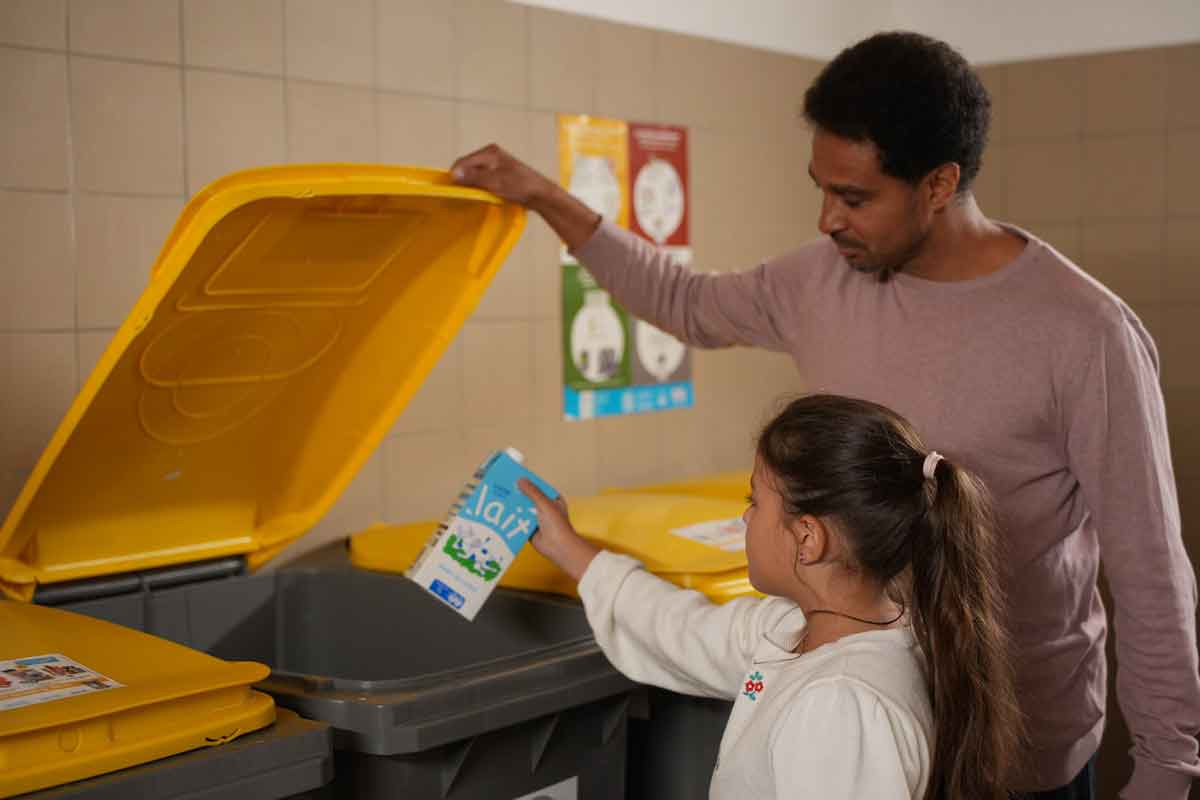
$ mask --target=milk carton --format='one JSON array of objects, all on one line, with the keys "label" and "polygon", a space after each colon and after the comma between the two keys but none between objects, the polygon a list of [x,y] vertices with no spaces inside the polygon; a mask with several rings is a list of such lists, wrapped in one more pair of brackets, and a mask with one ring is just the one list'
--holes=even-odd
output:
[{"label": "milk carton", "polygon": [[537,527],[537,517],[532,501],[517,489],[518,478],[527,478],[552,499],[558,496],[557,491],[523,466],[523,455],[512,447],[495,453],[482,463],[453,504],[447,517],[439,526],[406,574],[412,580],[469,620],[473,619],[519,551]]}]

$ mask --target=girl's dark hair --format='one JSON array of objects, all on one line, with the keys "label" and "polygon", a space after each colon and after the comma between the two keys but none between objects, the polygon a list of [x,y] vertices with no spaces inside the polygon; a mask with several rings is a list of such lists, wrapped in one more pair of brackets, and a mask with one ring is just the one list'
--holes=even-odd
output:
[{"label": "girl's dark hair", "polygon": [[959,192],[969,189],[980,168],[991,118],[991,100],[984,86],[966,60],[945,42],[912,32],[887,32],[872,36],[842,51],[826,66],[805,94],[803,116],[818,127],[846,139],[871,142],[879,149],[882,172],[914,184],[941,164],[956,162],[960,168]]},{"label": "girl's dark hair", "polygon": [[908,607],[916,639],[926,655],[936,729],[930,781],[925,800],[957,800],[961,798],[1007,798],[1006,784],[1015,766],[1022,739],[1022,724],[1016,701],[998,578],[995,524],[987,491],[977,477],[945,459],[937,463],[931,481],[922,474],[927,452],[911,425],[890,409],[867,401],[831,395],[810,395],[794,400],[759,434],[757,454],[773,479],[788,513],[828,519],[851,553],[851,566],[881,583]]}]

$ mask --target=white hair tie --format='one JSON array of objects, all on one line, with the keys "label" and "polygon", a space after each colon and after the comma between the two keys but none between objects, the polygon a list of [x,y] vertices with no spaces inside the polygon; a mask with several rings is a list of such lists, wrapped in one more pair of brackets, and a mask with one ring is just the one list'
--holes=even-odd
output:
[{"label": "white hair tie", "polygon": [[922,469],[925,480],[930,480],[934,479],[937,466],[940,461],[944,460],[943,456],[939,453],[931,450],[924,460]]}]

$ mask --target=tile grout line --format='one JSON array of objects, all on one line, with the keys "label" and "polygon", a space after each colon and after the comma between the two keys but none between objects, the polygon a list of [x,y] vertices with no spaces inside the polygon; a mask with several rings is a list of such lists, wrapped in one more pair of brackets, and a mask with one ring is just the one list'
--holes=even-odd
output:
[{"label": "tile grout line", "polygon": [[80,193],[78,187],[78,168],[76,154],[76,139],[74,106],[73,55],[71,51],[70,4],[66,3],[63,22],[65,27],[64,35],[66,66],[66,101],[67,121],[68,193],[70,209],[68,216],[68,237],[71,265],[73,304],[72,334],[76,393],[82,388],[80,341],[79,331],[80,325],[79,288],[78,204]]},{"label": "tile grout line", "polygon": [[180,138],[181,172],[183,184],[183,192],[185,204],[195,191],[191,184],[191,178],[189,164],[189,141],[188,128],[189,118],[188,107],[187,72],[186,67],[187,57],[184,24],[184,15],[183,0],[177,0],[178,20],[177,18],[179,54],[179,80],[181,104],[180,109]]}]

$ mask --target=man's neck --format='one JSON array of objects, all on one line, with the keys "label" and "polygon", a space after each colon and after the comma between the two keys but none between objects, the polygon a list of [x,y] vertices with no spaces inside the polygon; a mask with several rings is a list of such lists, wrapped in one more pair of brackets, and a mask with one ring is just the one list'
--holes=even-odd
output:
[{"label": "man's neck", "polygon": [[997,271],[1012,261],[1022,252],[1026,243],[1022,238],[987,218],[979,208],[972,194],[967,193],[938,214],[918,253],[904,267],[904,273],[928,280],[939,281],[958,281],[979,278]]}]

